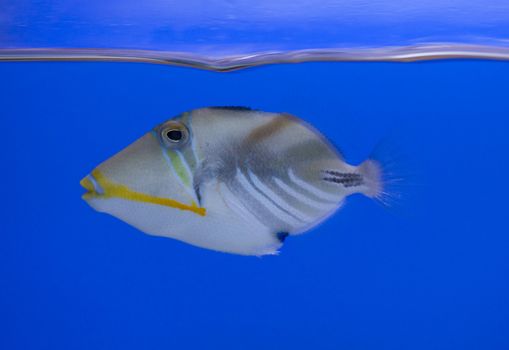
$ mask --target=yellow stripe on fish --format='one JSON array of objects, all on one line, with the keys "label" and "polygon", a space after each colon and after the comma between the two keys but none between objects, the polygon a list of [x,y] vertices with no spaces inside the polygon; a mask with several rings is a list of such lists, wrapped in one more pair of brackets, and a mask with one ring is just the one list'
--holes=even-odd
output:
[{"label": "yellow stripe on fish", "polygon": [[81,181],[81,185],[89,191],[83,195],[83,199],[99,198],[101,199],[114,198],[118,198],[127,200],[166,206],[183,210],[190,211],[201,216],[206,216],[206,209],[197,205],[194,201],[189,205],[180,202],[169,198],[158,197],[135,191],[126,186],[115,183],[106,178],[100,171],[96,169],[91,174],[99,186],[103,193],[97,193],[96,188],[90,178],[86,178]]}]

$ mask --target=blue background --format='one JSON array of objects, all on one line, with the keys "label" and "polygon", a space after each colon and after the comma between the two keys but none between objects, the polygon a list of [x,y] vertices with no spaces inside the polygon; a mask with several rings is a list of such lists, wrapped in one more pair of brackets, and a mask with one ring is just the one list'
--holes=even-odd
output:
[{"label": "blue background", "polygon": [[[0,287],[0,349],[481,349],[509,349],[509,228],[507,207],[509,159],[508,63],[452,61],[418,64],[333,63],[269,66],[226,74],[142,64],[84,63],[0,63],[0,93],[2,136],[0,140],[1,182]],[[270,111],[288,111],[308,120],[341,147],[350,162],[361,162],[384,135],[394,136],[411,165],[407,199],[402,210],[387,210],[362,196],[352,197],[340,212],[307,235],[288,239],[280,256],[259,258],[227,255],[193,247],[173,240],[145,235],[116,219],[93,211],[82,201],[79,180],[98,164],[132,142],[156,124],[180,112],[207,105],[246,105]]]}]

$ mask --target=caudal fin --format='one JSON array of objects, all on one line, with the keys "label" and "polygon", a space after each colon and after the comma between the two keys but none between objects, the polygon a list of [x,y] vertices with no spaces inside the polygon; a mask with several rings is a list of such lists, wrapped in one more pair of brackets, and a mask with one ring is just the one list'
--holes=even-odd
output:
[{"label": "caudal fin", "polygon": [[384,180],[384,172],[382,166],[380,162],[374,159],[368,159],[359,165],[358,169],[361,174],[363,178],[363,184],[366,188],[363,192],[364,195],[371,198],[379,198],[383,193],[385,185]]},{"label": "caudal fin", "polygon": [[385,206],[392,206],[401,200],[402,194],[402,187],[406,180],[401,168],[401,156],[395,148],[390,146],[386,143],[381,143],[375,149],[367,160],[360,164],[358,168],[359,172],[363,177],[363,181],[366,188],[363,192],[366,196],[374,199]]}]

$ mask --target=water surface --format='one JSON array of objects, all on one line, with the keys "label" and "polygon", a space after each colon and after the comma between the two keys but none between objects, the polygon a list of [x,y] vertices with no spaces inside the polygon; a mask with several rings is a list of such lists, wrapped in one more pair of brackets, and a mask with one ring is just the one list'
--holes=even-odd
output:
[{"label": "water surface", "polygon": [[417,1],[395,0],[335,0],[261,1],[147,0],[142,3],[130,0],[90,1],[68,0],[64,2],[52,0],[36,1],[4,0],[0,18],[0,60],[86,60],[131,61],[191,66],[214,70],[230,70],[271,63],[314,61],[405,61],[456,58],[509,59],[509,3],[505,0],[466,1],[462,0],[423,0]]}]

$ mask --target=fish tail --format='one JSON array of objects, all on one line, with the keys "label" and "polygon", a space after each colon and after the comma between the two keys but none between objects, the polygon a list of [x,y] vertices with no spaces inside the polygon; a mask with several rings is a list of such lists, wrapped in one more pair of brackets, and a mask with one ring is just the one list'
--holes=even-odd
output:
[{"label": "fish tail", "polygon": [[385,185],[384,182],[384,172],[383,167],[381,163],[375,159],[368,159],[359,165],[358,169],[362,176],[365,188],[362,193],[368,197],[377,199],[383,195]]},{"label": "fish tail", "polygon": [[358,166],[358,172],[362,175],[365,189],[361,192],[366,196],[373,199],[387,207],[392,207],[396,202],[400,202],[402,195],[402,185],[407,181],[401,170],[401,158],[398,150],[386,142],[381,142],[375,148],[368,159]]}]

